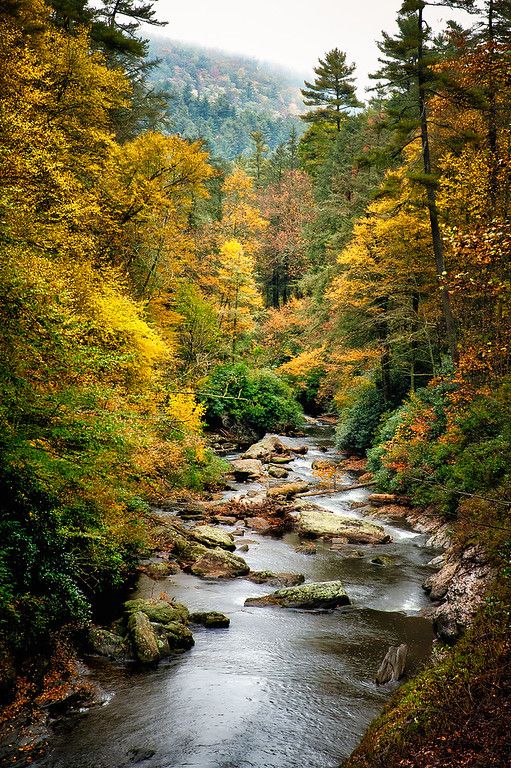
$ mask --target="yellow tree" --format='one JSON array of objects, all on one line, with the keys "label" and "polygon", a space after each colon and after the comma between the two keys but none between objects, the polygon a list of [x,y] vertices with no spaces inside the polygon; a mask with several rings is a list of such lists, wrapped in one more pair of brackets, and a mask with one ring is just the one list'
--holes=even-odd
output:
[{"label": "yellow tree", "polygon": [[257,288],[254,273],[254,261],[252,256],[246,252],[242,244],[238,240],[232,239],[225,242],[220,249],[219,266],[216,278],[218,292],[217,297],[219,308],[220,324],[225,330],[230,340],[232,356],[235,356],[237,344],[240,336],[254,328],[254,313],[262,307],[262,298]]}]

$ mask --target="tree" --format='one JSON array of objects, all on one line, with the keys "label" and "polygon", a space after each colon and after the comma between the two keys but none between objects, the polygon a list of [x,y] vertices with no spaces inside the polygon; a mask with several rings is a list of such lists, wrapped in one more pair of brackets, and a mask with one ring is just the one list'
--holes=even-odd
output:
[{"label": "tree", "polygon": [[324,60],[319,58],[319,64],[314,69],[316,77],[313,83],[305,81],[305,87],[301,92],[306,106],[315,108],[301,116],[304,121],[312,123],[324,122],[335,125],[337,131],[341,131],[341,124],[348,114],[361,105],[356,96],[353,75],[355,68],[354,64],[350,65],[346,64],[346,54],[336,48],[326,53]]},{"label": "tree", "polygon": [[397,127],[400,134],[407,136],[406,143],[411,143],[418,135],[421,141],[423,174],[420,180],[425,188],[434,258],[439,283],[442,309],[448,346],[452,359],[456,363],[459,357],[456,327],[446,278],[447,274],[437,204],[436,185],[430,140],[429,109],[429,100],[440,80],[440,76],[434,66],[439,63],[429,45],[429,27],[424,20],[424,10],[427,4],[424,0],[405,0],[401,6],[398,18],[399,34],[393,38],[386,33],[379,47],[385,58],[379,60],[383,66],[374,77],[385,82],[390,93],[397,97],[392,105],[395,114],[399,115]]},{"label": "tree", "polygon": [[230,340],[232,358],[236,355],[238,341],[241,335],[254,327],[253,313],[262,306],[262,300],[255,282],[253,258],[244,250],[243,245],[238,241],[233,239],[225,242],[220,250],[219,266],[217,276],[217,283],[220,324],[226,332]]},{"label": "tree", "polygon": [[253,142],[254,151],[250,159],[253,170],[253,175],[255,179],[255,186],[259,189],[262,185],[262,181],[266,160],[266,156],[269,148],[265,142],[264,137],[261,131],[254,131],[250,134]]}]

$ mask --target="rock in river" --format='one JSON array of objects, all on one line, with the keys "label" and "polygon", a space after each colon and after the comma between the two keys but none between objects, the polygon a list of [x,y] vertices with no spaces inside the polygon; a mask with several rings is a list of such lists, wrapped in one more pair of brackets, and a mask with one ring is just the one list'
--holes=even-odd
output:
[{"label": "rock in river", "polygon": [[253,571],[245,578],[257,584],[267,584],[271,586],[277,586],[290,587],[302,584],[305,580],[304,574],[284,573],[274,573],[270,571]]},{"label": "rock in river", "polygon": [[200,525],[191,529],[191,533],[198,542],[205,545],[207,547],[219,547],[226,550],[235,551],[235,544],[233,536],[225,531],[210,525]]},{"label": "rock in river", "polygon": [[128,622],[128,628],[136,656],[139,661],[145,664],[154,663],[160,659],[160,650],[156,634],[154,628],[146,615],[139,610],[130,615]]},{"label": "rock in river", "polygon": [[199,624],[207,628],[225,628],[230,626],[230,619],[222,613],[214,611],[202,612],[192,613],[189,620],[193,623]]},{"label": "rock in river", "polygon": [[207,552],[197,559],[190,567],[190,572],[195,575],[202,578],[232,578],[242,576],[248,573],[250,569],[244,559],[236,555],[218,548]]},{"label": "rock in river", "polygon": [[310,538],[331,538],[338,537],[346,540],[347,544],[380,544],[389,542],[391,538],[381,526],[355,518],[343,517],[313,505],[304,505],[299,508],[300,515],[298,525],[298,530],[301,535]]},{"label": "rock in river", "polygon": [[165,624],[172,622],[180,622],[186,624],[189,616],[188,609],[183,604],[167,602],[167,600],[149,599],[138,598],[138,599],[129,600],[125,602],[124,607],[126,612],[129,616],[134,613],[140,611],[146,615],[150,621]]},{"label": "rock in river", "polygon": [[259,606],[276,605],[288,608],[315,609],[326,609],[351,604],[341,581],[331,581],[327,582],[304,584],[299,586],[282,589],[268,595],[246,599],[245,606]]},{"label": "rock in river", "polygon": [[254,459],[237,459],[230,462],[231,469],[235,476],[235,478],[241,481],[245,481],[259,478],[263,473],[263,466],[260,460]]}]

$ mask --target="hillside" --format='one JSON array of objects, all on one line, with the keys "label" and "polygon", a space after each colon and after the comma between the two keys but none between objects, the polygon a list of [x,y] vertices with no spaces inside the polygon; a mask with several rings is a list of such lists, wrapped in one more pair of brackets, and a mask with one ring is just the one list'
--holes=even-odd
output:
[{"label": "hillside", "polygon": [[303,80],[298,74],[252,59],[155,37],[151,42],[150,56],[160,60],[160,64],[151,73],[152,85],[170,94],[168,113],[171,130],[187,137],[205,139],[215,155],[228,159],[232,159],[247,151],[251,145],[251,131],[262,131],[271,150],[286,141],[293,126],[300,132],[302,125],[298,115],[302,109],[300,90]]}]

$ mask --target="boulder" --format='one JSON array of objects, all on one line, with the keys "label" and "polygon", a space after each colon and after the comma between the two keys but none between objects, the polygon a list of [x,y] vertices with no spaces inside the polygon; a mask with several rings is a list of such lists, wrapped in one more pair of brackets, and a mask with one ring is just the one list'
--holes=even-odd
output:
[{"label": "boulder", "polygon": [[[305,455],[308,451],[308,447],[304,445],[293,446],[287,445],[275,435],[267,434],[259,441],[251,446],[242,456],[243,459],[258,459],[264,462],[273,461],[280,455],[298,454]],[[291,456],[288,460],[292,460]]]},{"label": "boulder", "polygon": [[160,645],[154,628],[146,614],[141,611],[136,611],[130,615],[128,622],[128,629],[130,637],[136,657],[141,663],[148,664],[157,662],[160,658]]},{"label": "boulder", "polygon": [[340,516],[313,505],[305,505],[300,508],[298,528],[300,534],[309,538],[317,538],[321,537],[329,539],[339,538],[350,544],[380,544],[389,542],[391,538],[381,526],[358,519]]},{"label": "boulder", "polygon": [[307,491],[309,487],[308,483],[301,481],[296,481],[298,482],[288,483],[270,488],[267,490],[267,496],[274,497],[291,498],[299,493],[302,493]]},{"label": "boulder", "polygon": [[289,471],[283,467],[275,466],[269,466],[267,471],[269,476],[278,479],[284,479],[288,477]]},{"label": "boulder", "polygon": [[170,575],[178,573],[180,570],[179,566],[174,562],[159,560],[161,561],[156,560],[152,561],[143,561],[139,566],[139,571],[145,574],[150,578],[154,580],[162,580],[166,578]]},{"label": "boulder", "polygon": [[177,603],[172,603],[165,600],[139,598],[126,601],[124,605],[125,611],[129,616],[136,612],[141,612],[145,614],[150,621],[165,625],[171,622],[187,623],[189,614],[188,609],[183,604]]},{"label": "boulder", "polygon": [[275,605],[288,608],[315,609],[332,609],[344,605],[351,604],[341,581],[330,581],[332,582],[313,583],[282,589],[268,595],[246,599],[245,606],[260,606]]},{"label": "boulder", "polygon": [[191,529],[191,533],[197,541],[207,547],[219,547],[231,551],[235,551],[235,544],[233,536],[229,533],[221,529],[208,525],[200,525]]},{"label": "boulder", "polygon": [[251,581],[257,584],[267,584],[273,586],[278,586],[287,587],[296,586],[304,583],[305,579],[304,574],[282,573],[274,573],[270,571],[251,571],[246,578]]},{"label": "boulder", "polygon": [[219,548],[207,551],[194,562],[189,569],[192,574],[202,578],[218,579],[221,578],[233,578],[245,575],[250,571],[249,567],[243,558]]},{"label": "boulder", "polygon": [[128,650],[126,640],[124,637],[100,627],[92,627],[88,633],[88,643],[92,653],[112,659],[118,659],[126,656]]},{"label": "boulder", "polygon": [[248,459],[238,459],[230,462],[231,469],[236,479],[243,482],[246,481],[260,478],[264,470],[260,460],[246,458]]},{"label": "boulder", "polygon": [[458,568],[458,563],[454,562],[449,562],[444,565],[441,570],[429,577],[423,584],[423,588],[429,595],[432,601],[440,601],[445,597],[449,589],[452,580]]},{"label": "boulder", "polygon": [[245,543],[238,547],[238,551],[243,552],[245,552],[244,553],[249,551],[249,545],[246,543]]},{"label": "boulder", "polygon": [[190,649],[194,644],[194,640],[192,632],[185,624],[178,622],[171,622],[165,625],[162,625],[162,632],[165,636],[169,647],[169,652],[181,652]]},{"label": "boulder", "polygon": [[267,434],[259,441],[248,448],[246,452],[242,455],[242,459],[268,460],[274,453],[281,454],[287,453],[288,450],[282,441],[275,435]]},{"label": "boulder", "polygon": [[193,613],[189,616],[192,623],[199,624],[207,628],[225,628],[230,626],[230,619],[222,613],[214,611],[202,612]]}]

